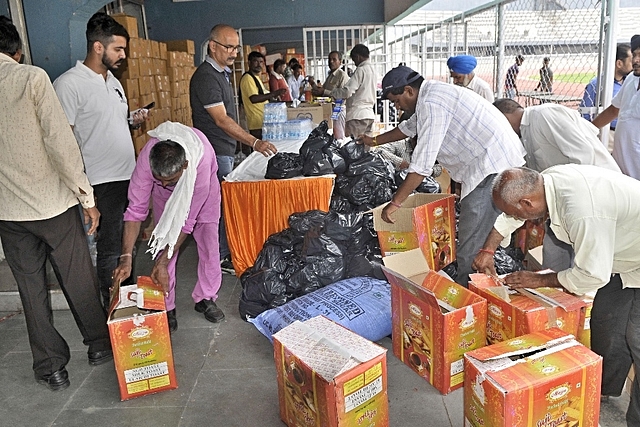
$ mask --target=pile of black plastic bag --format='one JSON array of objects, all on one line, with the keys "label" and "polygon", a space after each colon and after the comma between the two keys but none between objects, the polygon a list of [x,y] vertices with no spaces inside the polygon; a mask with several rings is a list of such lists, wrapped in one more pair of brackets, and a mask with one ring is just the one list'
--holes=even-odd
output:
[{"label": "pile of black plastic bag", "polygon": [[[329,213],[315,210],[292,214],[289,218],[289,228],[270,236],[265,243],[254,264],[242,274],[241,279],[243,290],[238,307],[242,318],[255,317],[266,310],[280,306],[288,301],[345,278],[367,276],[384,279],[381,269],[381,254],[373,223],[373,217],[369,210],[389,201],[403,180],[390,162],[375,152],[365,151],[365,146],[352,140],[341,146],[328,131],[326,120],[312,131],[298,153],[278,153],[269,160],[265,179],[282,179],[300,176],[316,176],[336,173],[335,187],[331,198]],[[440,193],[440,185],[430,176],[416,191],[428,193]],[[455,263],[444,269],[455,278]],[[505,258],[503,264],[509,264]]]}]

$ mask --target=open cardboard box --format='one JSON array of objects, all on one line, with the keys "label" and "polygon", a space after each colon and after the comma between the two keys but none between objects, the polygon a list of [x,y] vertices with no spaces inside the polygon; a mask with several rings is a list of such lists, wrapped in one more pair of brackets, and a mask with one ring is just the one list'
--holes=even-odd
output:
[{"label": "open cardboard box", "polygon": [[480,273],[470,274],[469,289],[487,300],[488,308],[487,339],[492,344],[533,332],[553,327],[557,327],[570,334],[577,336],[581,313],[586,304],[581,298],[565,292],[559,288],[542,288],[513,290],[503,285],[490,276]]},{"label": "open cardboard box", "polygon": [[373,210],[374,227],[377,233],[380,246],[383,257],[421,247],[430,269],[438,271],[456,259],[455,236],[455,210],[454,206],[455,196],[450,194],[434,194],[414,193],[403,202],[402,207],[395,211],[393,217],[396,222],[392,224],[384,221],[381,216],[383,208],[388,204],[380,205]]},{"label": "open cardboard box", "polygon": [[136,285],[124,286],[115,283],[111,292],[111,301],[108,320],[108,326],[114,357],[115,367],[122,401],[144,395],[177,388],[177,382],[174,367],[171,342],[168,325],[163,291],[159,285],[154,284],[150,277],[139,276]]},{"label": "open cardboard box", "polygon": [[386,350],[322,316],[318,316],[304,322],[296,321],[273,335],[281,419],[288,427],[309,426],[335,427],[370,426],[388,426],[389,421],[387,387]]},{"label": "open cardboard box", "polygon": [[394,355],[405,363],[442,393],[446,394],[463,386],[463,353],[484,346],[486,342],[487,306],[486,300],[445,277],[431,270],[420,249],[414,249],[384,258],[383,271],[391,285],[392,321],[392,343]]},{"label": "open cardboard box", "polygon": [[464,412],[465,426],[481,427],[540,427],[545,426],[598,427],[599,418],[602,366],[602,358],[576,341],[573,336],[557,328],[553,328],[519,337],[469,352],[465,354]]}]

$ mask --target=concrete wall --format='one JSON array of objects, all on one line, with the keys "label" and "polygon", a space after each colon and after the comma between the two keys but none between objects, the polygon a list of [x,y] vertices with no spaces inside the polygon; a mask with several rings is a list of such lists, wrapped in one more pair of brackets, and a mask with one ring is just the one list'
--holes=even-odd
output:
[{"label": "concrete wall", "polygon": [[[149,37],[155,40],[194,39],[197,45],[206,39],[212,26],[218,23],[226,23],[237,28],[260,28],[263,32],[262,36],[256,31],[247,32],[249,37],[245,42],[252,44],[261,42],[261,38],[272,41],[277,38],[302,39],[301,27],[312,26],[350,25],[365,23],[380,23],[384,21],[384,0],[238,0],[234,1],[208,0],[174,3],[170,0],[154,0],[145,2]],[[84,31],[89,17],[108,2],[104,0],[23,0],[26,21],[30,39],[33,63],[45,69],[53,80],[74,64],[76,60],[84,58],[86,50]]]}]

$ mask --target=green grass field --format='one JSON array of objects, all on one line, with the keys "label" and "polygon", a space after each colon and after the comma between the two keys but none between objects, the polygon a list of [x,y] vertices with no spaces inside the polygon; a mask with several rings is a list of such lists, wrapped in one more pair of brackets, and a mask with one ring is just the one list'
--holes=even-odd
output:
[{"label": "green grass field", "polygon": [[[595,73],[574,73],[572,74],[554,74],[554,82],[561,82],[576,83],[587,84],[594,76],[595,78]],[[533,75],[529,78],[533,80],[535,79],[539,79],[539,75]]]}]

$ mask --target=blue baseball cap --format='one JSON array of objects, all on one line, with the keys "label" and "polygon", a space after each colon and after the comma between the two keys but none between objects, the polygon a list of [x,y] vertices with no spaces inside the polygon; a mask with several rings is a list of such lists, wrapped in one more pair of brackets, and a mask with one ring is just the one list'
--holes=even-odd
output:
[{"label": "blue baseball cap", "polygon": [[[409,85],[419,79],[422,76],[409,67],[401,65],[395,68],[394,68],[385,75],[382,80],[382,99],[387,99],[387,95],[394,89]],[[413,72],[416,75],[409,77]]]}]

